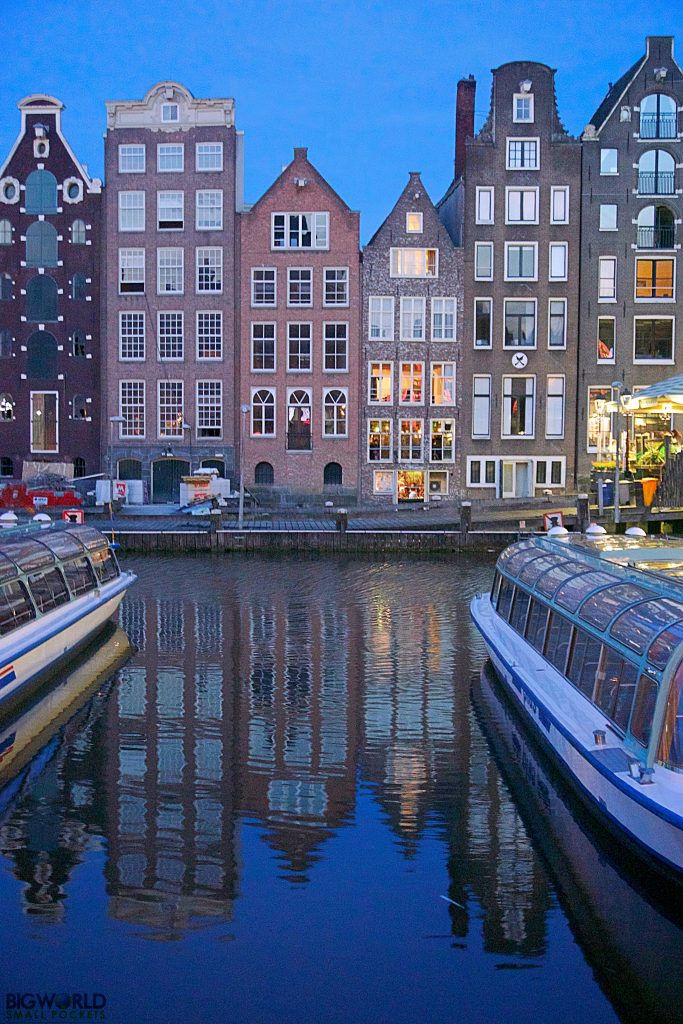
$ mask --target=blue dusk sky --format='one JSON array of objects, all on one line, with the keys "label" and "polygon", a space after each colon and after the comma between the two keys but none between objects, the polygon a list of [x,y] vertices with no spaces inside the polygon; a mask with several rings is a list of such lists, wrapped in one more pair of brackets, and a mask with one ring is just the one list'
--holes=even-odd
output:
[{"label": "blue dusk sky", "polygon": [[103,176],[104,101],[140,98],[159,79],[177,79],[197,97],[235,97],[237,127],[245,132],[245,197],[256,201],[291,158],[293,146],[307,146],[312,161],[351,207],[362,211],[362,240],[367,240],[392,207],[411,170],[419,170],[434,201],[441,197],[452,178],[455,92],[458,79],[472,73],[477,80],[476,127],[488,113],[491,68],[513,59],[535,59],[555,67],[560,114],[570,133],[580,133],[611,83],[643,53],[645,35],[673,34],[683,10],[680,0],[659,6],[637,0],[623,5],[613,0],[528,0],[524,5],[480,0],[378,0],[335,2],[320,0],[164,0],[24,0],[0,5],[0,35],[3,45],[0,80],[0,152],[3,160],[19,129],[17,101],[29,93],[49,93],[65,102],[64,130],[77,154],[94,176]]}]

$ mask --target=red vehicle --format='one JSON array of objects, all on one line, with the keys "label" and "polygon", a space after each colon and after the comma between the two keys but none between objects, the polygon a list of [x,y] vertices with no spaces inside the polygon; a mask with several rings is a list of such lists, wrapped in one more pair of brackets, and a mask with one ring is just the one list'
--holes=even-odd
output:
[{"label": "red vehicle", "polygon": [[74,489],[67,487],[60,489],[51,487],[31,486],[24,483],[9,483],[0,486],[0,510],[37,512],[57,508],[71,508],[83,505],[83,499]]}]

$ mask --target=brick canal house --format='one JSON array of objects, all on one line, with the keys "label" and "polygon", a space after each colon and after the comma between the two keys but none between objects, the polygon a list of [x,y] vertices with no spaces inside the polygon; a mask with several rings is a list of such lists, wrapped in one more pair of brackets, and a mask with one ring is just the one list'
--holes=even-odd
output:
[{"label": "brick canal house", "polygon": [[463,423],[463,497],[522,497],[574,487],[574,437],[577,361],[581,144],[566,133],[558,117],[553,70],[542,63],[513,62],[494,69],[490,112],[481,130],[474,135],[474,79],[461,80],[458,87],[455,181],[438,207],[455,241],[464,245],[464,301],[462,365],[463,408],[469,411],[469,423]]},{"label": "brick canal house", "polygon": [[[233,99],[197,99],[178,82],[160,82],[140,101],[107,102],[105,230],[106,234],[104,326],[107,345],[102,387],[106,401],[102,423],[102,445],[112,445],[114,472],[118,478],[143,480],[151,501],[178,501],[180,477],[199,465],[212,466],[231,479],[235,474],[235,280],[236,212],[242,205],[242,135],[235,130]],[[123,422],[112,422],[112,416],[123,416]]]},{"label": "brick canal house", "polygon": [[414,171],[393,209],[363,251],[363,411],[361,473],[363,501],[392,505],[402,501],[452,500],[459,494],[459,427],[456,391],[462,320],[462,251],[455,248],[418,174]]},{"label": "brick canal house", "polygon": [[292,161],[255,205],[241,216],[241,332],[240,365],[244,480],[247,487],[284,503],[317,500],[327,496],[338,501],[357,494],[358,477],[359,361],[359,214],[349,208],[308,160],[306,149],[297,148]]},{"label": "brick canal house", "polygon": [[52,96],[35,94],[20,101],[21,127],[17,140],[0,169],[0,477],[20,479],[47,470],[81,477],[99,470],[100,338],[99,252],[102,186],[76,158],[61,130],[63,104]]},{"label": "brick canal house", "polygon": [[[680,318],[676,316],[676,301],[681,292],[681,218],[683,214],[683,74],[673,55],[673,37],[647,37],[645,54],[610,88],[582,135],[583,179],[581,278],[581,334],[577,438],[579,475],[583,485],[587,484],[592,461],[614,460],[616,451],[615,418],[605,405],[621,390],[623,394],[683,372],[683,351]],[[672,431],[672,415],[640,413],[628,417],[630,469],[657,469],[665,437]],[[625,452],[627,417],[620,417],[621,452]],[[614,381],[620,381],[623,388],[611,390]]]}]

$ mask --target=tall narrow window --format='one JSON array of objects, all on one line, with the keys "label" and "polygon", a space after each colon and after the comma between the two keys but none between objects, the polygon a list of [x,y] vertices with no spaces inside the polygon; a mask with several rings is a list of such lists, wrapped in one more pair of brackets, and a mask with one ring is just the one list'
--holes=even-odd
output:
[{"label": "tall narrow window", "polygon": [[123,417],[123,421],[119,426],[119,438],[124,439],[139,439],[145,437],[145,381],[123,380],[119,382],[119,414]]},{"label": "tall narrow window", "polygon": [[330,389],[323,392],[323,434],[327,437],[347,437],[348,433],[347,412],[348,399],[346,390],[338,389]]},{"label": "tall narrow window", "polygon": [[402,362],[400,365],[400,404],[423,404],[424,398],[423,382],[424,372],[424,365],[420,362]]},{"label": "tall narrow window", "polygon": [[158,230],[181,230],[184,226],[184,191],[159,191],[157,195],[157,206]]},{"label": "tall narrow window", "polygon": [[564,437],[565,377],[561,375],[548,375],[547,380],[546,421],[546,429],[545,434],[546,438],[560,439]]},{"label": "tall narrow window", "polygon": [[599,317],[598,322],[597,351],[597,362],[613,363],[615,360],[615,318],[611,317]]},{"label": "tall narrow window", "polygon": [[44,331],[36,331],[29,338],[27,344],[27,375],[29,379],[45,379],[56,380],[58,363],[58,348],[56,339],[51,333]]},{"label": "tall narrow window", "polygon": [[475,348],[492,348],[492,298],[477,298],[475,301],[475,331],[474,344]]},{"label": "tall narrow window", "polygon": [[29,280],[26,291],[26,313],[28,321],[37,322],[55,322],[58,318],[58,291],[56,281],[47,275],[38,275]]},{"label": "tall narrow window", "polygon": [[223,315],[221,311],[213,311],[211,312],[198,312],[196,322],[196,356],[198,360],[221,360],[223,355],[222,336],[222,319]]},{"label": "tall narrow window", "polygon": [[251,306],[276,306],[276,276],[277,272],[275,268],[252,268],[251,275]]},{"label": "tall narrow window", "polygon": [[312,306],[312,290],[313,286],[312,281],[313,273],[310,268],[288,268],[288,289],[287,302],[288,306]]},{"label": "tall narrow window", "polygon": [[259,389],[252,392],[251,431],[252,437],[262,437],[275,436],[275,392],[270,389]]},{"label": "tall narrow window", "polygon": [[548,311],[548,348],[562,349],[566,348],[566,334],[567,302],[565,298],[549,300]]},{"label": "tall narrow window", "polygon": [[370,296],[369,301],[369,340],[394,340],[394,300],[390,297]]},{"label": "tall narrow window", "polygon": [[399,422],[399,461],[406,462],[417,462],[422,461],[423,455],[423,422],[421,419],[409,420],[401,419]]},{"label": "tall narrow window", "polygon": [[255,372],[273,372],[276,368],[276,323],[252,322],[251,327],[251,369]]},{"label": "tall narrow window", "polygon": [[483,439],[490,438],[491,398],[491,375],[474,375],[473,380],[472,427],[472,439]]},{"label": "tall narrow window", "polygon": [[475,242],[475,280],[493,280],[493,242]]},{"label": "tall narrow window", "polygon": [[455,340],[455,324],[456,302],[455,298],[432,298],[432,341],[450,341]]},{"label": "tall narrow window", "polygon": [[202,247],[196,249],[196,289],[198,293],[212,292],[217,294],[222,292],[223,286],[223,247]]},{"label": "tall narrow window", "polygon": [[121,191],[118,195],[118,223],[119,231],[144,231],[145,225],[145,193],[141,191]]},{"label": "tall narrow window", "polygon": [[616,257],[599,257],[599,279],[598,302],[612,302],[616,301]]},{"label": "tall narrow window", "polygon": [[180,248],[161,248],[157,250],[158,270],[158,294],[182,294],[184,290],[184,250]]},{"label": "tall narrow window", "polygon": [[565,242],[554,242],[549,244],[549,281],[566,281],[568,274],[568,244]]},{"label": "tall narrow window", "polygon": [[287,403],[287,449],[291,451],[307,451],[311,449],[311,396],[308,389],[294,389],[289,392]]},{"label": "tall narrow window", "polygon": [[569,223],[569,186],[556,186],[551,188],[551,223],[558,224],[564,224]]},{"label": "tall narrow window", "polygon": [[368,461],[393,461],[392,452],[392,423],[390,419],[370,419],[368,423]]},{"label": "tall narrow window", "polygon": [[7,246],[12,244],[12,229],[11,222],[6,219],[0,219],[0,246]]},{"label": "tall narrow window", "polygon": [[0,329],[0,359],[12,358],[13,353],[13,338],[11,332],[7,329]]},{"label": "tall narrow window", "polygon": [[494,224],[494,187],[477,187],[476,192],[476,224]]},{"label": "tall narrow window", "polygon": [[221,230],[223,225],[223,190],[197,190],[196,195],[196,229],[201,230]]},{"label": "tall narrow window", "polygon": [[85,221],[78,219],[71,224],[71,240],[72,244],[86,244],[87,239],[86,226]]},{"label": "tall narrow window", "polygon": [[158,312],[158,359],[163,360],[182,360],[184,356],[184,314],[180,312],[165,312]]},{"label": "tall narrow window", "polygon": [[52,392],[31,392],[30,398],[31,416],[31,433],[31,453],[57,453],[59,449],[59,416],[58,393]]},{"label": "tall narrow window", "polygon": [[37,221],[29,225],[26,232],[26,266],[31,267],[56,267],[58,263],[58,240],[57,231],[53,224],[45,221]]},{"label": "tall narrow window", "polygon": [[454,457],[454,423],[452,419],[435,419],[430,421],[430,460],[434,462],[453,461]]},{"label": "tall narrow window", "polygon": [[431,404],[435,406],[451,406],[455,405],[456,366],[454,362],[440,362],[431,364]]},{"label": "tall narrow window", "polygon": [[311,335],[312,325],[308,323],[288,323],[287,354],[287,370],[298,372],[310,372],[312,368],[312,339]]},{"label": "tall narrow window", "polygon": [[327,372],[346,372],[348,368],[348,324],[344,322],[324,323],[323,346],[323,369]]},{"label": "tall narrow window", "polygon": [[120,312],[119,317],[119,359],[123,361],[143,361],[145,357],[145,312]]},{"label": "tall narrow window", "polygon": [[31,214],[51,214],[57,212],[58,202],[56,177],[50,172],[43,169],[31,172],[26,179],[25,192],[25,212]]},{"label": "tall narrow window", "polygon": [[343,268],[324,268],[324,281],[323,306],[347,306],[349,302],[349,269],[345,267]]},{"label": "tall narrow window", "polygon": [[78,301],[85,301],[87,298],[87,279],[85,275],[81,273],[74,273],[71,284],[71,298]]},{"label": "tall narrow window", "polygon": [[172,438],[181,439],[184,435],[183,426],[184,420],[183,381],[160,380],[158,384],[158,437],[163,438]]},{"label": "tall narrow window", "polygon": [[531,376],[503,376],[503,414],[502,437],[534,437],[535,378]]},{"label": "tall narrow window", "polygon": [[389,362],[373,362],[369,364],[369,404],[392,404],[392,377],[393,363]]},{"label": "tall narrow window", "polygon": [[145,293],[145,248],[126,249],[119,249],[119,294],[138,293]]},{"label": "tall narrow window", "polygon": [[400,335],[402,340],[424,340],[425,334],[425,299],[421,297],[402,297],[400,301]]},{"label": "tall narrow window", "polygon": [[222,434],[222,381],[201,381],[197,382],[197,438],[220,438]]}]

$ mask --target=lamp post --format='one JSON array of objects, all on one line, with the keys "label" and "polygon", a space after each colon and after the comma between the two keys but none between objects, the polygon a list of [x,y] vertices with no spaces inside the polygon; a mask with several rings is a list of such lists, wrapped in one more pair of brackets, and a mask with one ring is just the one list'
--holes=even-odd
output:
[{"label": "lamp post", "polygon": [[185,430],[189,431],[189,462],[190,476],[192,473],[192,430],[191,425],[186,422],[183,422],[182,425],[183,434]]},{"label": "lamp post", "polygon": [[246,416],[251,410],[251,405],[245,403],[240,406],[241,417],[240,420],[240,443],[239,452],[240,466],[239,495],[238,528],[242,529],[243,525],[244,509],[244,443]]},{"label": "lamp post", "polygon": [[112,541],[113,539],[113,430],[115,422],[119,424],[125,422],[125,417],[120,415],[109,416],[109,441],[108,464],[109,488],[109,500],[110,522],[112,525]]},{"label": "lamp post", "polygon": [[614,499],[614,521],[615,525],[621,523],[620,508],[620,492],[621,447],[620,413],[623,399],[630,394],[630,390],[626,388],[622,381],[614,381],[611,385],[616,394],[615,428],[616,440],[615,475],[614,486],[615,490]]}]

